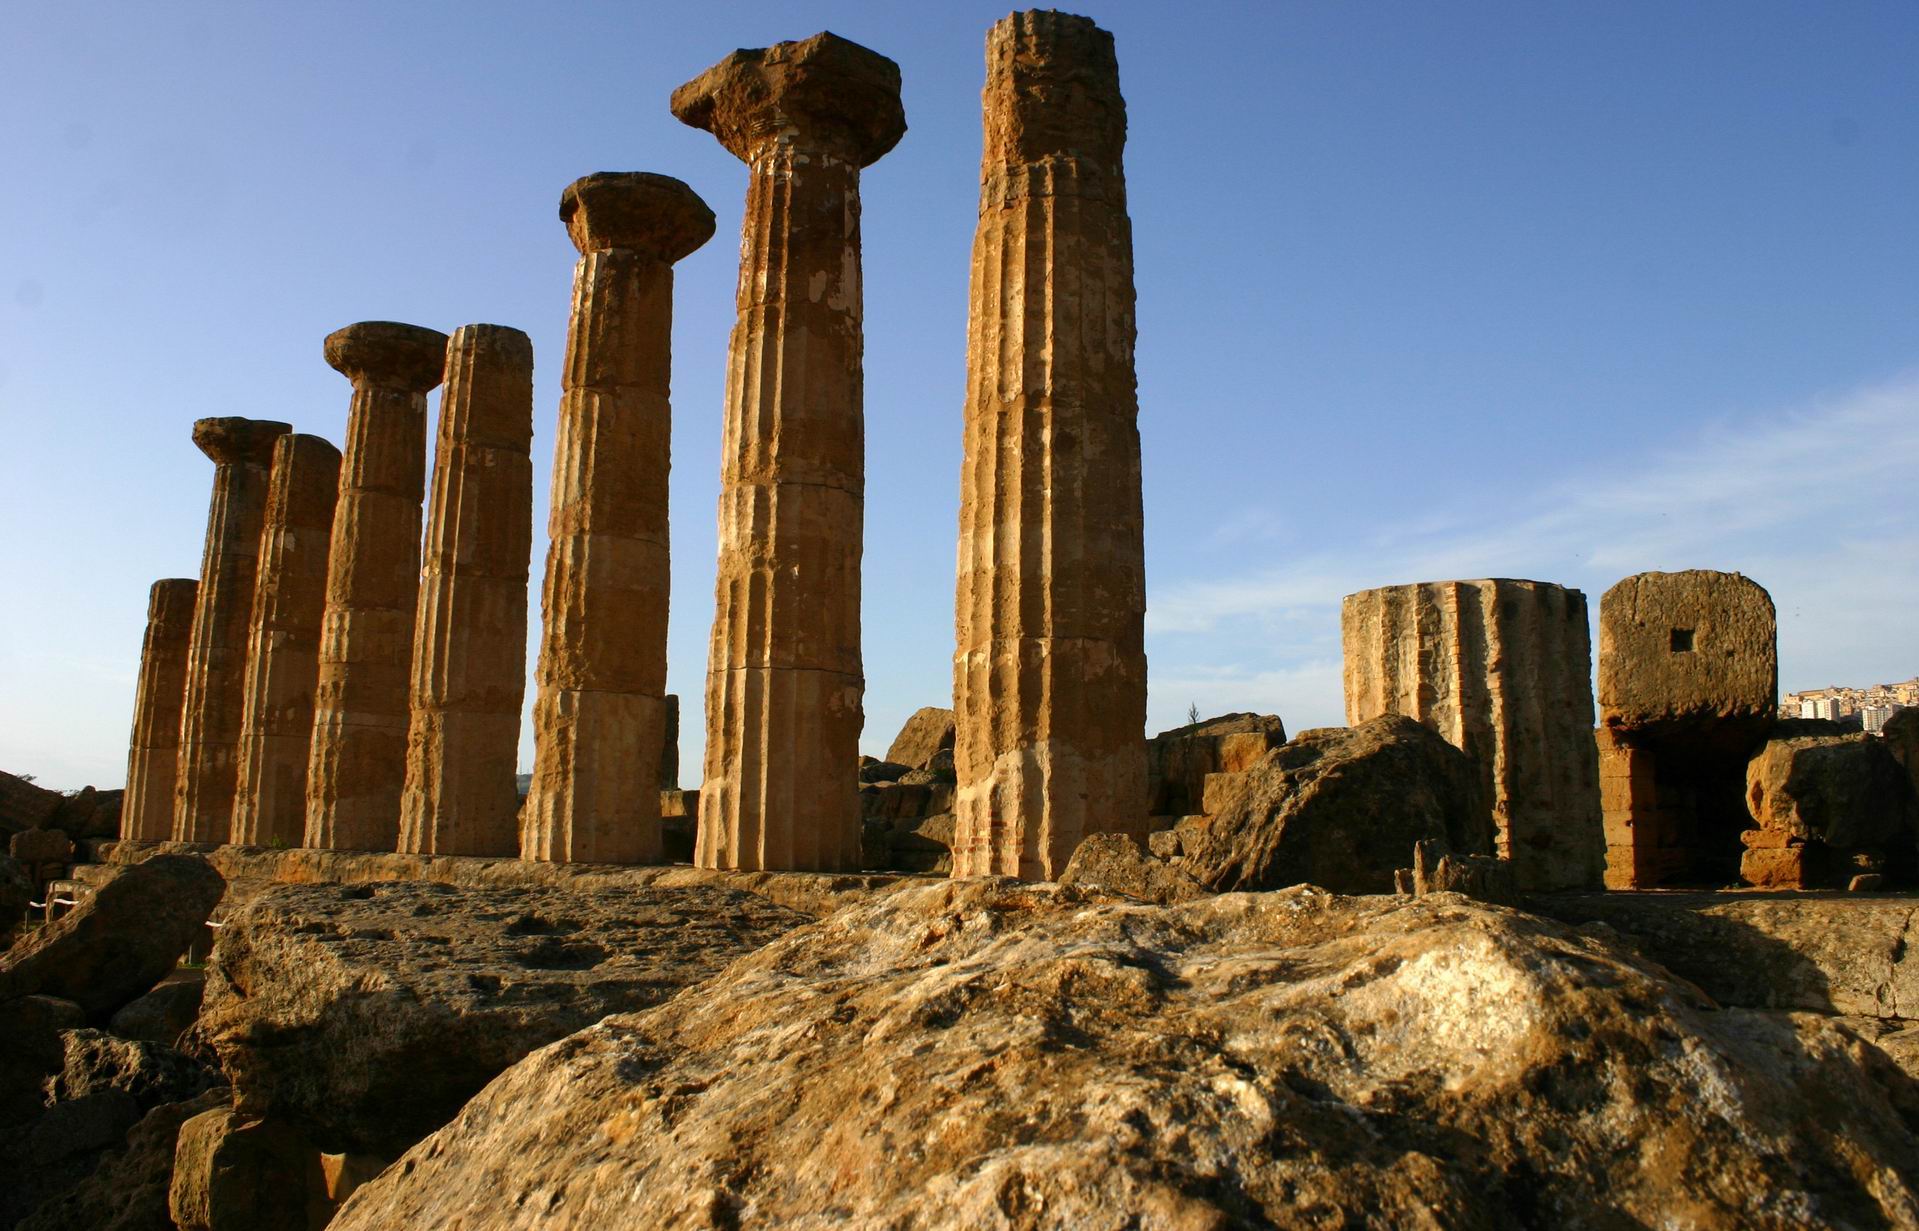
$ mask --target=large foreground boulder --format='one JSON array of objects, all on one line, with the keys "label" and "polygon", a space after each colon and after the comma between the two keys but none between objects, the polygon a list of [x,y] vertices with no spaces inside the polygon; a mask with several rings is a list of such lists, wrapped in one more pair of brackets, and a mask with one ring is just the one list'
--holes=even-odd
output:
[{"label": "large foreground boulder", "polygon": [[1416,843],[1433,839],[1456,853],[1492,853],[1493,827],[1474,767],[1468,756],[1422,724],[1400,715],[1386,715],[1353,727],[1307,730],[1238,776],[1202,828],[1182,834],[1183,871],[1214,890],[1268,890],[1309,882],[1341,893],[1392,893],[1395,869],[1408,866]]},{"label": "large foreground boulder", "polygon": [[1069,888],[977,880],[916,887],[840,912],[737,962],[721,976],[649,1012],[612,1018],[528,1057],[340,1209],[331,1231],[450,1228],[751,1227],[1223,1228],[1227,1226],[1505,1228],[1912,1226],[1919,1217],[1919,1145],[1903,1115],[1919,1114],[1919,1088],[1855,1035],[1822,1021],[1718,1009],[1695,989],[1601,939],[1513,911],[1452,897],[1343,899],[1312,888],[1210,897],[1170,908],[1116,901]]},{"label": "large foreground boulder", "polygon": [[233,1085],[240,1114],[286,1121],[328,1153],[358,1152],[391,1158],[446,1121],[491,1078],[532,1050],[613,1013],[652,1006],[810,918],[746,892],[709,886],[590,892],[533,888],[463,889],[436,883],[398,882],[360,885],[289,885],[273,887],[227,919],[211,962],[201,1017],[189,1036],[210,1045]]},{"label": "large foreground boulder", "polygon": [[23,938],[0,959],[0,1000],[24,995],[48,995],[80,1003],[90,1019],[102,1021],[155,986],[204,932],[205,922],[222,897],[226,882],[207,861],[195,855],[161,855],[123,869],[65,916]]}]

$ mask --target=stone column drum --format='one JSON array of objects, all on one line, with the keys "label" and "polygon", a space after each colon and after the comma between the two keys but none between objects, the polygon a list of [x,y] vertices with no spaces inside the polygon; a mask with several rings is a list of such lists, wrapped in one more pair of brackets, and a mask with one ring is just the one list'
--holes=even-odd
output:
[{"label": "stone column drum", "polygon": [[412,661],[411,706],[398,850],[418,854],[513,855],[518,845],[517,751],[526,669],[527,579],[531,546],[533,347],[526,334],[510,327],[477,323],[456,329],[448,345]]},{"label": "stone column drum", "polygon": [[1482,798],[1492,811],[1499,855],[1510,860],[1520,888],[1541,891],[1600,887],[1604,868],[1604,835],[1599,808],[1599,768],[1593,737],[1592,662],[1587,604],[1581,591],[1546,583],[1505,578],[1392,586],[1346,596],[1342,607],[1346,720],[1353,726],[1388,713],[1420,720],[1472,757],[1480,773]]},{"label": "stone column drum", "polygon": [[172,837],[175,776],[183,701],[198,582],[192,579],[163,579],[152,584],[137,686],[130,743],[127,783],[122,805],[120,837],[127,840],[166,841]]},{"label": "stone column drum", "polygon": [[1055,879],[1086,833],[1144,830],[1146,813],[1143,531],[1131,239],[1122,164],[1126,120],[1112,36],[1088,19],[1052,11],[1007,16],[988,31],[979,219],[973,248],[956,597],[954,674],[957,792],[953,874]]},{"label": "stone column drum", "polygon": [[189,654],[174,798],[173,838],[179,842],[220,843],[228,841],[236,789],[249,631],[274,441],[292,430],[288,423],[229,417],[202,419],[193,424],[193,441],[215,464],[215,477]]},{"label": "stone column drum", "polygon": [[418,595],[428,392],[442,379],[448,338],[435,330],[391,322],[362,322],[337,331],[326,338],[325,360],[353,382],[329,564],[307,793],[306,847],[390,851],[396,847],[406,760],[410,663]]},{"label": "stone column drum", "polygon": [[293,434],[276,441],[252,613],[238,781],[230,841],[240,844],[298,847],[304,836],[305,796],[330,540],[339,485],[340,451],[318,435]]},{"label": "stone column drum", "polygon": [[828,33],[804,40],[735,53],[673,94],[672,112],[684,122],[710,132],[750,169],[724,412],[716,612],[709,652],[706,700],[707,738],[695,860],[708,868],[851,871],[859,865],[858,739],[863,721],[859,605],[864,483],[859,173],[891,149],[905,132],[898,66],[881,55]]},{"label": "stone column drum", "polygon": [[657,779],[663,728],[669,586],[670,353],[673,265],[712,237],[714,216],[690,187],[670,177],[644,172],[589,175],[566,188],[559,212],[578,251],[555,450],[537,687],[533,778],[521,819],[521,854],[529,860],[654,864],[662,859]]}]

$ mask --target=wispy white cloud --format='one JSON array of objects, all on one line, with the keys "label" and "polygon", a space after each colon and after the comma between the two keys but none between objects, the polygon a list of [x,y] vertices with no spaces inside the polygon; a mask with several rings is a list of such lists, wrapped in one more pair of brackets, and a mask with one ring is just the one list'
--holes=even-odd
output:
[{"label": "wispy white cloud", "polygon": [[1581,469],[1531,489],[1507,488],[1495,508],[1465,497],[1413,526],[1398,526],[1227,575],[1173,583],[1149,595],[1148,630],[1154,660],[1153,717],[1159,726],[1184,715],[1183,693],[1202,692],[1224,708],[1271,708],[1314,724],[1340,721],[1338,603],[1345,594],[1377,585],[1477,576],[1525,576],[1577,586],[1593,597],[1622,576],[1638,571],[1695,567],[1737,569],[1768,586],[1780,610],[1782,683],[1788,689],[1826,682],[1866,683],[1919,669],[1919,509],[1919,374],[1781,413],[1710,426],[1649,449],[1634,466]]}]

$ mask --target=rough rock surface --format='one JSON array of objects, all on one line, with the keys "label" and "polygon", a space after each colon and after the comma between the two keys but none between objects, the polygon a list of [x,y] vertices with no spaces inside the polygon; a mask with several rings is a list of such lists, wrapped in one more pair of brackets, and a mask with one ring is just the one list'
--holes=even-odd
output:
[{"label": "rough rock surface", "polygon": [[1389,714],[1352,728],[1325,728],[1305,731],[1245,773],[1223,806],[1201,828],[1182,837],[1183,870],[1214,890],[1273,889],[1307,882],[1348,893],[1391,893],[1394,869],[1406,866],[1417,842],[1434,838],[1459,853],[1491,853],[1493,833],[1473,764],[1465,754],[1413,719]]},{"label": "rough rock surface", "polygon": [[1769,740],[1746,766],[1747,805],[1758,829],[1742,836],[1748,848],[1742,859],[1742,875],[1749,883],[1795,887],[1843,887],[1856,874],[1885,872],[1899,882],[1910,882],[1919,861],[1919,802],[1904,769],[1881,739],[1863,734]]},{"label": "rough rock surface", "polygon": [[206,1001],[195,1033],[212,1047],[234,1086],[238,1111],[289,1121],[327,1152],[365,1152],[391,1158],[450,1118],[485,1082],[532,1050],[613,1013],[653,1005],[808,919],[744,892],[710,887],[588,893],[533,889],[464,890],[431,882],[272,888],[228,918],[209,970]]},{"label": "rough rock surface", "polygon": [[110,1032],[124,1039],[140,1040],[173,1047],[182,1033],[197,1019],[204,989],[204,978],[183,978],[161,984],[116,1012],[109,1022]]},{"label": "rough rock surface", "polygon": [[180,1126],[187,1119],[224,1103],[228,1092],[219,1088],[182,1103],[163,1104],[150,1110],[127,1134],[125,1148],[103,1159],[89,1175],[65,1191],[45,1201],[34,1214],[19,1224],[19,1231],[177,1231],[169,1210],[168,1192]]},{"label": "rough rock surface", "polygon": [[644,1014],[615,1017],[528,1057],[343,1207],[332,1229],[658,1226],[1130,1228],[1371,1225],[1482,1228],[1913,1226],[1919,1147],[1909,1125],[1919,1090],[1876,1051],[1832,1023],[1718,1009],[1693,988],[1604,941],[1531,916],[1453,898],[1342,899],[1311,888],[1210,898],[1174,907],[1103,901],[1075,889],[978,880],[909,889],[774,942],[703,987]]},{"label": "rough rock surface", "polygon": [[1148,855],[1135,837],[1129,834],[1095,834],[1083,839],[1059,878],[1058,884],[1110,891],[1165,906],[1206,896],[1210,892],[1191,877]]},{"label": "rough rock surface", "polygon": [[115,1090],[131,1097],[143,1112],[161,1104],[189,1100],[214,1085],[212,1072],[167,1045],[119,1038],[98,1030],[83,1028],[63,1032],[64,1060],[62,1070],[46,1085],[49,1101],[75,1100]]},{"label": "rough rock surface", "polygon": [[922,707],[909,717],[889,747],[885,761],[917,769],[926,768],[938,752],[953,750],[955,737],[955,716],[952,708]]},{"label": "rough rock surface", "polygon": [[182,1231],[307,1231],[307,1184],[312,1148],[286,1124],[250,1118],[223,1105],[199,1113],[179,1126],[168,1204],[174,1223]]},{"label": "rough rock surface", "polygon": [[1278,716],[1249,713],[1231,713],[1166,731],[1147,741],[1148,809],[1152,816],[1177,816],[1199,812],[1205,779],[1209,774],[1240,772],[1250,768],[1272,748],[1287,742],[1284,724]]},{"label": "rough rock surface", "polygon": [[221,898],[226,883],[207,861],[192,855],[161,855],[123,870],[67,914],[22,939],[0,959],[0,999],[26,995],[50,995],[78,1002],[92,1019],[102,1020],[154,987],[202,935],[205,922]]},{"label": "rough rock surface", "polygon": [[1670,573],[1646,572],[1620,580],[1602,596],[1599,621],[1598,702],[1604,725],[1642,732],[1730,722],[1762,726],[1771,722],[1777,705],[1776,615],[1769,594],[1755,582],[1736,573],[1692,570]]},{"label": "rough rock surface", "polygon": [[86,1018],[82,1009],[72,1002],[52,997],[30,995],[0,1000],[0,1038],[6,1042],[0,1049],[0,1133],[26,1124],[43,1109],[45,1082],[61,1071],[66,1057],[63,1032],[80,1027]]}]

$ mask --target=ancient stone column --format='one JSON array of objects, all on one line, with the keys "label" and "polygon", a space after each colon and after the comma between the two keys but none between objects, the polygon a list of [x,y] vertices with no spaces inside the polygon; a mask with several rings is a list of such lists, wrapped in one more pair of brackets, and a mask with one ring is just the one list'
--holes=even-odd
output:
[{"label": "ancient stone column", "polygon": [[1144,831],[1146,810],[1143,534],[1131,238],[1122,167],[1125,117],[1112,36],[1088,19],[1054,11],[1007,16],[988,32],[979,220],[973,250],[956,602],[955,698],[957,795],[953,874],[1055,879],[1084,835],[1099,831]]},{"label": "ancient stone column", "polygon": [[663,725],[669,585],[670,347],[673,264],[702,245],[714,232],[713,214],[679,179],[644,173],[589,175],[566,188],[559,212],[578,251],[555,450],[534,724],[536,741],[533,776],[521,821],[521,857],[549,861],[648,863],[662,860],[657,779]]},{"label": "ancient stone column", "polygon": [[293,434],[276,441],[252,613],[238,782],[230,841],[240,844],[298,847],[304,836],[305,797],[330,540],[339,486],[340,451],[318,435]]},{"label": "ancient stone column", "polygon": [[442,378],[448,338],[434,330],[390,322],[363,322],[337,331],[326,338],[324,357],[353,382],[329,564],[308,782],[305,846],[336,849],[394,850],[406,762],[410,662],[418,595],[425,456],[427,394]]},{"label": "ancient stone column", "polygon": [[513,855],[518,845],[517,751],[526,668],[527,578],[531,546],[532,494],[531,466],[533,350],[527,334],[506,326],[478,324],[457,328],[448,344],[412,662],[411,713],[398,849],[419,854]]},{"label": "ancient stone column", "polygon": [[859,612],[864,476],[859,177],[905,133],[898,66],[883,56],[828,33],[805,40],[736,53],[674,92],[671,109],[682,121],[710,132],[750,169],[725,401],[715,619],[710,645],[706,698],[707,736],[696,857],[702,867],[848,871],[859,867],[860,835],[857,771],[863,685]]},{"label": "ancient stone column", "polygon": [[127,783],[121,811],[121,839],[164,842],[172,837],[175,777],[182,709],[198,582],[192,579],[165,579],[153,583],[137,684],[129,756]]},{"label": "ancient stone column", "polygon": [[1600,887],[1604,865],[1604,833],[1600,816],[1598,756],[1593,739],[1592,661],[1586,600],[1580,591],[1535,581],[1492,579],[1391,586],[1346,596],[1342,607],[1346,720],[1353,726],[1390,712],[1419,720],[1471,756],[1479,772],[1482,801],[1492,812],[1499,856],[1510,860],[1520,888],[1541,891]]},{"label": "ancient stone column", "polygon": [[288,423],[230,417],[198,420],[193,427],[193,441],[215,464],[215,477],[189,654],[174,795],[173,838],[182,842],[221,843],[228,841],[236,787],[249,631],[272,453],[276,439],[292,430]]}]

